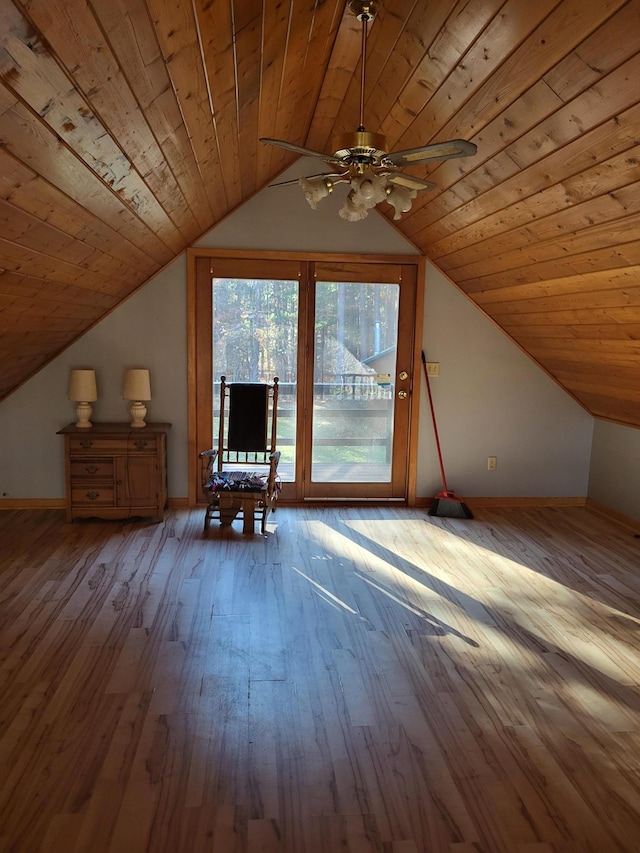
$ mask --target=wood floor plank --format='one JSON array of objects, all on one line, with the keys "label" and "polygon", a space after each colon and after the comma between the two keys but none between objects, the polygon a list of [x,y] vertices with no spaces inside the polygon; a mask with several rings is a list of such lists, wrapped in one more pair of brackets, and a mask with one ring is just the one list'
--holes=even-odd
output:
[{"label": "wood floor plank", "polygon": [[0,849],[18,853],[329,853],[478,853],[636,853],[640,846],[640,591],[637,538],[620,524],[587,507],[478,509],[475,520],[430,518],[421,510],[367,506],[360,508],[279,508],[266,537],[243,535],[240,524],[202,534],[201,511],[174,510],[159,525],[140,520],[66,523],[59,510],[4,511],[0,518]]}]

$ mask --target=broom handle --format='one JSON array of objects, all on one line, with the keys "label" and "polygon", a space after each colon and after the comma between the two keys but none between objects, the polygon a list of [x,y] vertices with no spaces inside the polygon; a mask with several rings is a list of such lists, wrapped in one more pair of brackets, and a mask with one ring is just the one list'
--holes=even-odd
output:
[{"label": "broom handle", "polygon": [[421,352],[421,353],[424,372],[428,394],[431,414],[440,468],[443,487],[444,492],[448,492],[440,444],[439,439],[436,420],[427,367],[424,351]]}]

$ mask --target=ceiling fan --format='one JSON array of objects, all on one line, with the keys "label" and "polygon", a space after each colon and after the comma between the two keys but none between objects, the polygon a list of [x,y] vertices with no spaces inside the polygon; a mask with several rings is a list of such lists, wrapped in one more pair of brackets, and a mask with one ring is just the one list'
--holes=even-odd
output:
[{"label": "ceiling fan", "polygon": [[302,155],[321,159],[338,171],[318,174],[272,185],[283,186],[299,183],[310,206],[315,210],[319,201],[331,194],[336,184],[345,183],[351,186],[344,205],[339,212],[340,216],[350,222],[365,218],[370,210],[382,201],[388,202],[395,210],[394,219],[400,219],[403,212],[409,211],[418,191],[434,189],[436,184],[401,171],[399,167],[474,155],[477,150],[476,145],[466,140],[456,139],[388,153],[385,135],[366,131],[363,120],[364,110],[367,32],[369,23],[373,21],[380,5],[380,0],[350,0],[349,7],[362,25],[362,43],[360,101],[360,122],[356,131],[337,136],[333,141],[333,154],[322,153],[280,139],[260,138],[262,142],[292,151]]}]

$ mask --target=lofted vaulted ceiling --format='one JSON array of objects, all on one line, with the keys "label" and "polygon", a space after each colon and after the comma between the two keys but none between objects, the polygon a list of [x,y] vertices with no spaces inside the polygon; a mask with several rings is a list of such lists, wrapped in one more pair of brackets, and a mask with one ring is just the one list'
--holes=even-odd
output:
[{"label": "lofted vaulted ceiling", "polygon": [[[282,138],[313,149],[330,151],[333,134],[354,130],[359,110],[360,25],[340,0],[0,0],[0,400],[7,395],[220,219],[278,175],[296,156],[258,142],[260,136]],[[461,136],[478,144],[476,157],[410,168],[438,185],[435,191],[421,193],[398,225],[404,234],[593,414],[640,426],[640,0],[386,0],[368,35],[366,129],[385,133],[393,150]]]}]

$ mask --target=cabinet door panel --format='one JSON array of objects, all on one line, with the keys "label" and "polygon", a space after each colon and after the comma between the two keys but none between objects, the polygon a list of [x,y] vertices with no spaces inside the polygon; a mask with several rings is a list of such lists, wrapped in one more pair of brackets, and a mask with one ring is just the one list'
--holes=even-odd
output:
[{"label": "cabinet door panel", "polygon": [[116,479],[116,502],[118,506],[149,506],[157,503],[157,462],[154,457],[129,455],[131,456],[116,459],[117,474]]}]

